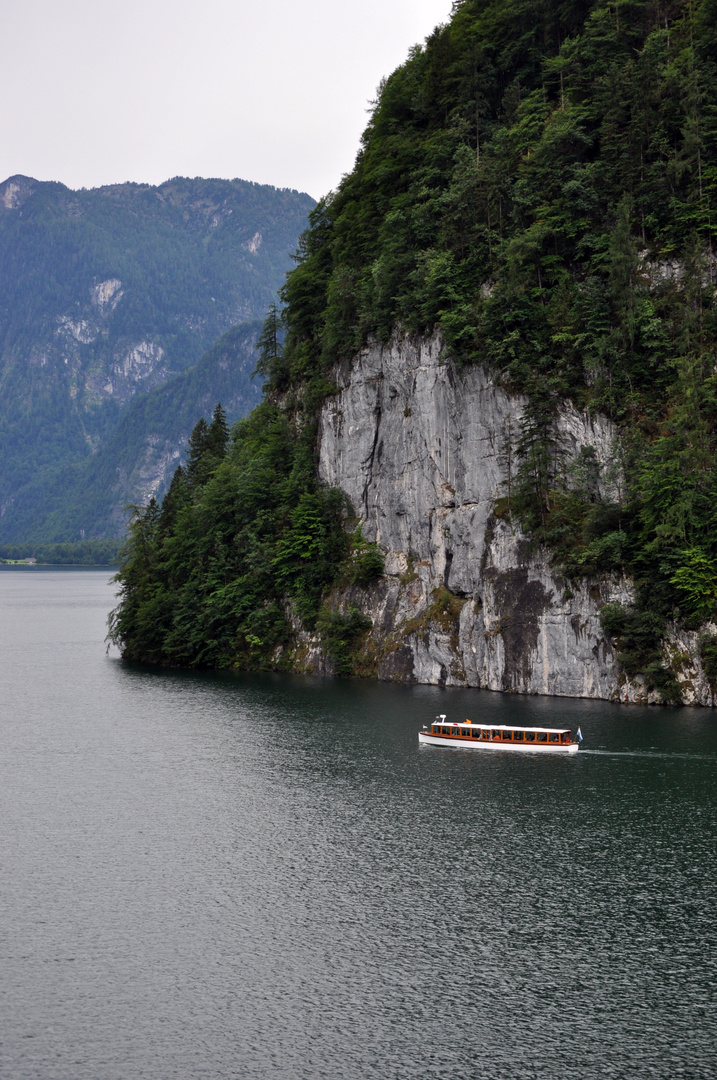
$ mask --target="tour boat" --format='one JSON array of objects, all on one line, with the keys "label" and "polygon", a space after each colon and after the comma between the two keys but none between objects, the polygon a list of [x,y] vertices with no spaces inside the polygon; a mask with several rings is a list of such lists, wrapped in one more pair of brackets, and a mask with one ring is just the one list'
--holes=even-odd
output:
[{"label": "tour boat", "polygon": [[577,753],[582,736],[578,728],[577,741],[572,741],[572,729],[558,729],[538,727],[525,727],[518,725],[490,725],[473,723],[468,720],[460,723],[448,723],[445,714],[440,714],[428,730],[426,724],[419,734],[419,742],[462,749],[497,750],[534,753]]}]

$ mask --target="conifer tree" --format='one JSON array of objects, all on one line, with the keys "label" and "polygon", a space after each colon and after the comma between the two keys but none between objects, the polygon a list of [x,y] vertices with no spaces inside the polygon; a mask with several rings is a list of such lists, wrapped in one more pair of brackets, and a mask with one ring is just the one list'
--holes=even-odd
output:
[{"label": "conifer tree", "polygon": [[186,475],[189,486],[193,488],[200,488],[204,486],[225,456],[229,442],[229,431],[224,410],[219,402],[214,410],[212,421],[208,426],[202,417],[195,426],[189,440]]},{"label": "conifer tree", "polygon": [[179,464],[174,474],[168,490],[162,502],[158,523],[158,540],[162,540],[171,533],[175,525],[180,511],[187,501],[187,483],[185,469]]},{"label": "conifer tree", "polygon": [[272,303],[269,308],[262,330],[257,340],[257,348],[259,355],[254,374],[258,374],[267,380],[269,387],[273,388],[280,383],[282,375],[282,347],[281,342],[282,316],[276,304]]},{"label": "conifer tree", "polygon": [[186,470],[189,483],[193,485],[200,481],[200,467],[202,460],[208,449],[208,427],[205,420],[202,416],[195,425],[189,437]]},{"label": "conifer tree", "polygon": [[546,520],[552,508],[552,498],[564,452],[556,428],[556,404],[548,394],[536,394],[529,399],[519,424],[519,435],[515,452],[519,465],[514,486],[516,511],[525,526],[532,531],[540,529],[544,540]]},{"label": "conifer tree", "polygon": [[222,407],[221,403],[218,403],[214,410],[212,421],[207,430],[207,451],[216,459],[217,463],[223,459],[227,451],[229,440],[229,430],[226,419],[226,415]]}]

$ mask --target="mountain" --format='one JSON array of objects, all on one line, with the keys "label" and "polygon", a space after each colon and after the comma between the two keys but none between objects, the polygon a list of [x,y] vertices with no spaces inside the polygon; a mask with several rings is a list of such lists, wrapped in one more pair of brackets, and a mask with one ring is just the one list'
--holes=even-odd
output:
[{"label": "mountain", "polygon": [[230,424],[248,414],[261,398],[261,384],[251,377],[257,362],[256,343],[262,323],[241,323],[227,330],[196,364],[152,390],[138,393],[127,403],[115,427],[94,454],[63,470],[61,483],[48,490],[46,475],[28,483],[23,490],[23,498],[13,516],[13,527],[18,536],[29,537],[37,530],[38,506],[42,507],[41,534],[46,543],[58,543],[68,536],[86,538],[122,537],[126,527],[128,502],[144,505],[157,493],[163,493],[183,456],[187,441],[199,413],[209,414],[220,401]]},{"label": "mountain", "polygon": [[[110,535],[120,527],[117,506],[142,498],[146,485],[119,484],[110,518],[98,516],[97,506],[84,506],[81,489],[96,487],[105,467],[97,456],[107,446],[136,398],[163,385],[198,362],[207,349],[232,325],[263,318],[283,279],[314,201],[307,195],[248,182],[177,178],[157,187],[132,183],[80,191],[15,175],[0,186],[0,540],[75,540],[84,535]],[[257,399],[249,382],[252,366],[245,356],[236,372],[240,380],[231,391],[243,410]],[[61,494],[78,512],[48,520],[46,506]],[[129,450],[114,441],[116,453]]]},{"label": "mountain", "polygon": [[112,631],[128,657],[163,663],[317,670],[532,693],[710,704],[717,689],[717,236],[717,5],[714,0],[672,1],[461,0],[451,16],[382,86],[351,174],[314,209],[283,291],[284,345],[262,339],[267,397],[219,456],[217,439],[194,443],[195,464],[164,502],[135,517]]}]

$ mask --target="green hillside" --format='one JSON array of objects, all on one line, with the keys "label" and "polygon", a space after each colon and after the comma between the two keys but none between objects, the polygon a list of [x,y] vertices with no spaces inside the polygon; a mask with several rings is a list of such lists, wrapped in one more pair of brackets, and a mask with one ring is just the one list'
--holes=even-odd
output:
[{"label": "green hillside", "polygon": [[[335,361],[352,355],[371,334],[384,341],[397,327],[418,332],[441,328],[447,353],[461,364],[487,363],[508,391],[527,393],[530,402],[516,439],[517,481],[498,512],[512,515],[534,537],[547,543],[570,576],[622,569],[634,575],[638,588],[636,608],[604,612],[627,673],[641,672],[667,697],[674,695],[674,681],[659,660],[658,647],[667,617],[695,626],[717,615],[717,473],[715,469],[715,218],[717,194],[717,12],[715,0],[657,3],[648,0],[568,3],[545,0],[465,0],[454,5],[453,17],[383,83],[352,173],[312,211],[299,262],[283,289],[286,345],[265,355],[269,390],[278,393],[309,447],[314,418]],[[556,428],[558,407],[568,397],[580,407],[608,413],[621,427],[626,485],[619,505],[601,504],[588,477],[568,476]],[[172,614],[183,602],[175,596],[165,623],[157,622],[152,656],[172,660]],[[212,630],[231,656],[236,624],[226,609]],[[205,514],[215,480],[192,496]],[[192,602],[211,613],[214,594],[198,592]],[[127,603],[139,598],[126,575]],[[126,574],[137,555],[131,547]]]},{"label": "green hillside", "polygon": [[[132,400],[188,368],[232,325],[263,317],[282,282],[313,201],[306,195],[247,182],[178,178],[157,187],[132,183],[82,191],[14,176],[0,186],[0,540],[48,539],[44,500],[58,492],[68,476],[106,445]],[[81,533],[71,531],[56,539],[77,540]],[[68,519],[68,526],[84,528],[87,522]],[[136,493],[120,492],[119,504]],[[91,507],[85,518],[97,517]]]}]

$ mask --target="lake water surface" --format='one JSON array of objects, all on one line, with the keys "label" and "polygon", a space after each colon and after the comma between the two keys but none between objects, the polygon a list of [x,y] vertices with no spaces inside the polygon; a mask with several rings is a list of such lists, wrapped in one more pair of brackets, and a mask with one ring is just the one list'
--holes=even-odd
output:
[{"label": "lake water surface", "polygon": [[[2,702],[0,756],[0,1074],[4,1080],[162,1080],[190,1078],[536,1080],[717,1077],[717,961],[716,846],[717,713],[711,710],[661,709],[294,677],[163,673],[126,664],[104,649],[105,620],[114,598],[107,571],[0,571]],[[573,758],[470,753],[417,745],[417,730],[438,712],[496,723],[582,727],[585,747]]]}]

